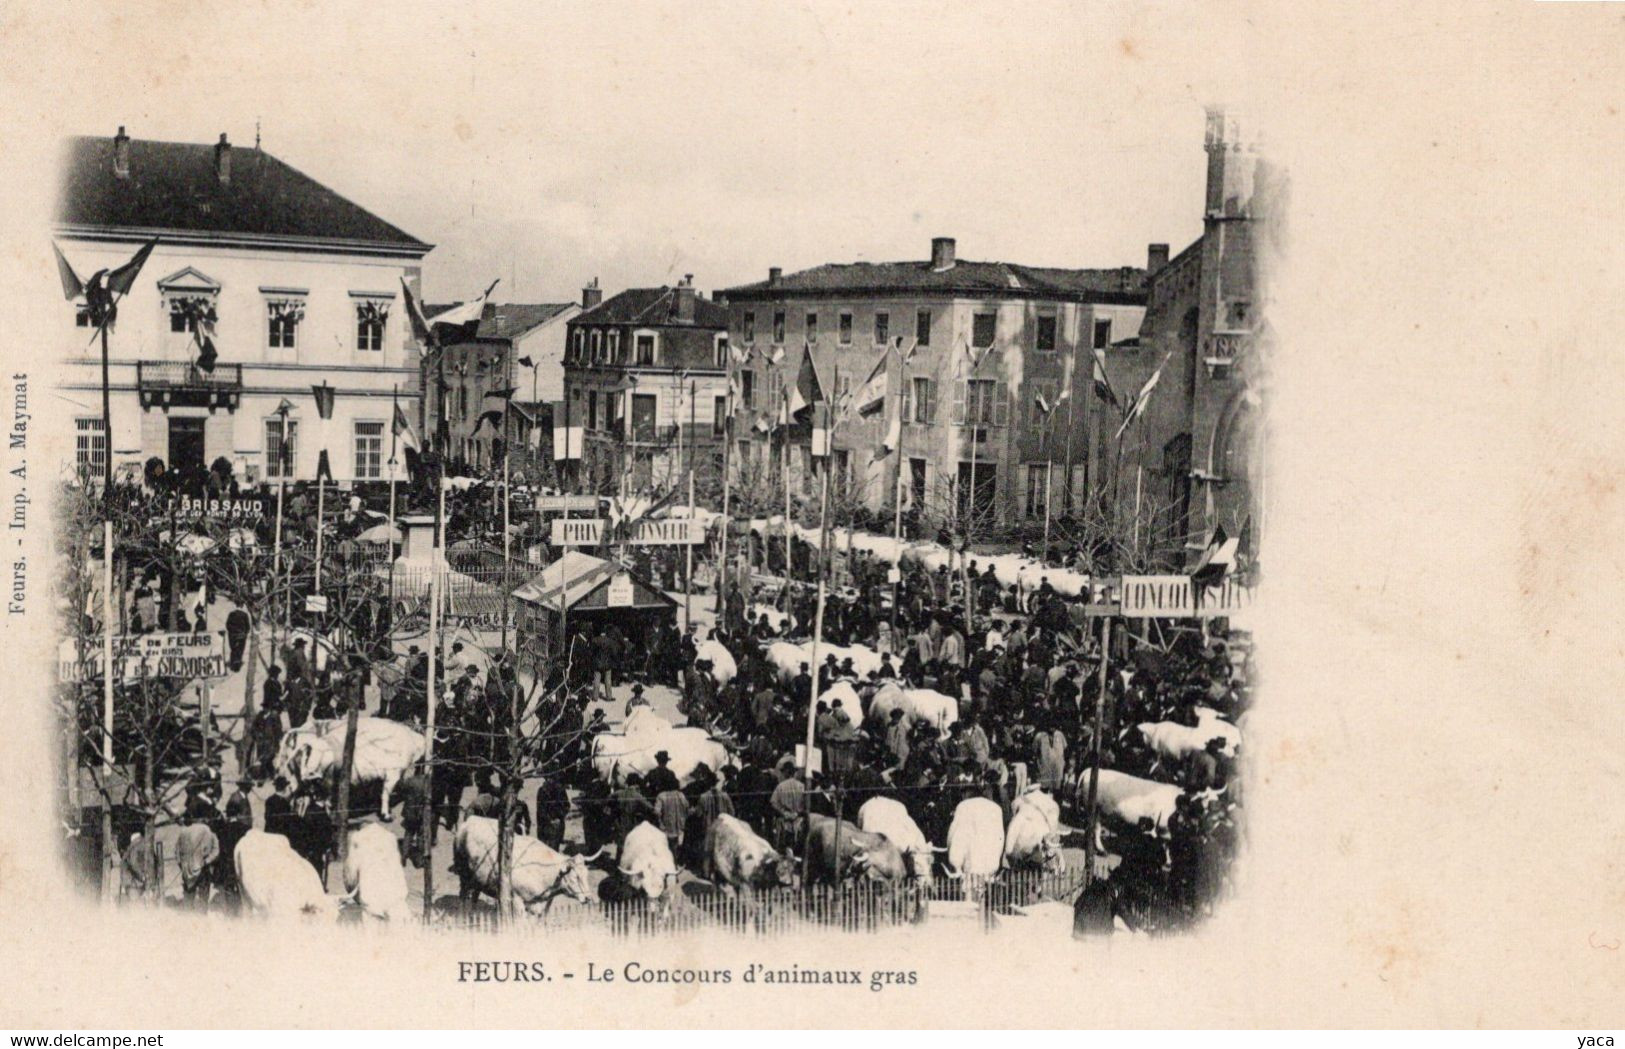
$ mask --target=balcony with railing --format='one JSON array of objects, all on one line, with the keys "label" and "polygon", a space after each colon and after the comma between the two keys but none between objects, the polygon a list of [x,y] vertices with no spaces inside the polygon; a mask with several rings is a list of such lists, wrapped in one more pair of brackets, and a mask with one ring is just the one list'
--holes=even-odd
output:
[{"label": "balcony with railing", "polygon": [[143,409],[179,407],[204,407],[212,411],[221,408],[234,412],[239,405],[242,391],[242,372],[239,364],[217,363],[212,371],[206,371],[189,362],[161,361],[138,361],[137,366],[137,385]]}]

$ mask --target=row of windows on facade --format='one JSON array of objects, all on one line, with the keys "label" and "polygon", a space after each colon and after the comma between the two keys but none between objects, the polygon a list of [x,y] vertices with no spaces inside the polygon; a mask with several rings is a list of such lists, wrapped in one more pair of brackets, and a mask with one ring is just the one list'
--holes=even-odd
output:
[{"label": "row of windows on facade", "polygon": [[[1041,519],[1046,512],[1066,514],[1073,511],[1073,494],[1086,469],[1081,465],[1052,462],[1024,464],[1025,484],[1022,505],[1024,516],[1029,519]],[[972,487],[971,479],[974,468],[976,502],[980,511],[992,512],[997,496],[997,464],[989,462],[959,463],[959,483],[966,491]],[[910,504],[917,507],[928,504],[928,459],[911,456],[907,461]],[[840,483],[849,484],[853,481],[851,452],[835,448],[833,462],[834,476]],[[749,461],[750,443],[741,441],[740,446],[741,461]],[[1052,489],[1060,497],[1057,503],[1050,503]],[[963,501],[968,491],[950,493]]]},{"label": "row of windows on facade", "polygon": [[[354,478],[361,480],[385,478],[385,421],[354,421],[352,436]],[[107,450],[106,433],[100,417],[76,418],[76,467],[93,475],[105,469]],[[265,475],[273,480],[283,477],[284,447],[283,423],[277,416],[264,420],[264,445]],[[286,425],[286,459],[289,466],[286,476],[292,478],[298,454],[298,420],[289,420]]]},{"label": "row of windows on facade", "polygon": [[[603,431],[610,434],[625,434],[636,440],[654,440],[659,436],[656,422],[658,400],[655,394],[631,394],[631,427],[628,433],[624,411],[626,394],[619,391],[584,391],[576,387],[571,396],[575,411],[583,421],[584,428],[589,431]],[[720,438],[726,433],[727,401],[726,396],[714,396],[709,419],[712,438]],[[700,417],[696,411],[696,423]]]},{"label": "row of windows on facade", "polygon": [[[657,337],[654,333],[636,332],[630,353],[622,337],[622,330],[615,328],[606,329],[577,327],[573,330],[567,361],[574,364],[615,364],[639,366],[654,366],[660,363]],[[718,368],[726,368],[727,336],[721,333],[715,341],[713,365]]]},{"label": "row of windows on facade", "polygon": [[[304,316],[304,302],[300,299],[279,299],[267,301],[266,331],[268,348],[289,350],[297,348],[300,327]],[[382,351],[389,310],[378,302],[367,301],[356,305],[355,347],[358,351]],[[195,335],[198,322],[197,314],[187,308],[186,300],[196,296],[177,296],[169,300],[168,314],[171,334]],[[88,307],[79,307],[76,317],[77,326],[83,328],[92,327]]]},{"label": "row of windows on facade", "polygon": [[[994,346],[998,332],[998,313],[990,311],[973,313],[971,344],[978,349]],[[1057,347],[1058,314],[1040,313],[1033,331],[1035,350],[1052,353]],[[927,347],[931,345],[933,314],[928,308],[916,311],[914,338],[918,346]],[[873,345],[882,347],[890,343],[892,335],[890,312],[878,310],[873,317]],[[836,336],[838,345],[852,345],[854,313],[842,310],[837,317]],[[1094,321],[1092,346],[1105,349],[1111,342],[1112,321],[1108,318]],[[743,311],[741,336],[744,343],[751,344],[756,341],[756,316],[754,311]],[[819,313],[810,311],[805,314],[803,331],[806,342],[817,343],[819,336]],[[772,343],[784,344],[786,335],[786,312],[781,310],[772,314]]]}]

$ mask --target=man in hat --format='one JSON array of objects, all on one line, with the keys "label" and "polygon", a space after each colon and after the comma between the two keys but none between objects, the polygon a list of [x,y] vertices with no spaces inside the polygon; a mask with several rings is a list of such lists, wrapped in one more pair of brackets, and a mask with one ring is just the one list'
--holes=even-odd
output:
[{"label": "man in hat", "polygon": [[638,707],[651,707],[649,700],[644,696],[645,689],[641,683],[633,683],[631,690],[631,695],[624,708],[624,716],[630,717],[633,710]]},{"label": "man in hat", "polygon": [[666,750],[660,750],[655,755],[656,767],[650,771],[645,779],[644,787],[647,794],[654,798],[668,790],[678,790],[680,785],[677,776],[669,767],[670,755]]}]

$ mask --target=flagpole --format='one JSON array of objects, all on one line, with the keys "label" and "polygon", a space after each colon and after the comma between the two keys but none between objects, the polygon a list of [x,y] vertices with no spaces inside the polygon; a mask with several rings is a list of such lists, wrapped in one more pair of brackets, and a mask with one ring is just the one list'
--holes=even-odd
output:
[{"label": "flagpole", "polygon": [[[805,763],[809,789],[811,785],[811,764],[816,731],[815,713],[819,692],[820,672],[819,651],[824,617],[826,594],[825,574],[821,564],[818,569],[814,628],[811,650],[811,689],[807,714]],[[824,551],[828,533],[828,508],[832,470],[826,461],[822,479],[820,505],[820,551]],[[833,442],[834,417],[832,412],[825,442]],[[835,370],[834,388],[838,389],[838,366]]]},{"label": "flagpole", "polygon": [[[697,389],[695,384],[691,379],[689,388],[690,430],[689,455],[687,484],[688,490],[688,513],[690,534],[688,538],[692,539],[695,503],[695,480],[693,460],[694,428],[696,424],[695,405]],[[693,558],[693,546],[690,541],[684,545],[685,566],[684,579],[684,622],[686,631],[691,624],[691,601]]]},{"label": "flagpole", "polygon": [[1099,670],[1098,691],[1095,703],[1091,744],[1090,770],[1086,800],[1085,853],[1085,886],[1094,880],[1094,862],[1096,849],[1098,784],[1102,753],[1101,736],[1103,729],[1103,716],[1108,680],[1109,651],[1111,635],[1111,618],[1102,617],[1101,636],[1101,662]]},{"label": "flagpole", "polygon": [[782,451],[782,466],[785,506],[784,524],[785,528],[785,580],[782,597],[785,612],[790,610],[790,589],[793,561],[791,505],[790,456],[788,428],[788,412],[785,412],[786,422],[781,429]]},{"label": "flagpole", "polygon": [[[980,415],[980,404],[972,405],[970,397],[971,388],[967,381],[967,411],[974,411],[976,415],[972,417],[970,475],[963,526],[964,541],[961,553],[961,567],[965,585],[966,616],[965,621],[965,632],[967,643],[974,630],[975,596],[970,571],[970,552],[977,491],[978,440],[980,428],[975,417]],[[976,368],[972,367],[971,376],[975,374]]]},{"label": "flagpole", "polygon": [[722,533],[720,543],[717,598],[717,622],[726,625],[726,613],[728,602],[727,583],[730,577],[728,555],[728,541],[731,524],[730,512],[732,427],[734,406],[732,397],[733,385],[733,350],[729,345],[725,362],[725,406],[723,424],[723,466]]},{"label": "flagpole", "polygon": [[398,440],[395,423],[398,411],[398,383],[392,386],[392,411],[390,428],[391,434],[391,453],[389,463],[389,519],[390,551],[393,556],[393,537],[396,513],[396,483]]},{"label": "flagpole", "polygon": [[[114,770],[114,685],[112,592],[114,583],[113,561],[114,553],[112,443],[110,405],[108,317],[104,315],[100,327],[102,384],[102,407],[104,438],[103,503],[103,616],[102,631],[103,677],[103,726],[102,753],[104,798],[102,807],[101,844],[103,859],[102,898],[107,901],[113,900],[113,882],[116,870],[111,808],[111,782]],[[74,776],[78,775],[78,762],[76,757]]]}]

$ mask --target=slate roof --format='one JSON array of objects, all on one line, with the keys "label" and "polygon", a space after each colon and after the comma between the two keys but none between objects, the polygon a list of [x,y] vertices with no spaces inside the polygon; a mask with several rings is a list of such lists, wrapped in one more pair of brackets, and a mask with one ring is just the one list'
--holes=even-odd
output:
[{"label": "slate roof", "polygon": [[868,295],[905,294],[996,296],[1023,298],[1053,298],[1088,301],[1145,301],[1146,275],[1144,268],[1068,269],[1026,266],[1012,263],[959,260],[945,270],[934,270],[930,261],[831,263],[783,276],[777,283],[763,281],[728,289],[724,294],[731,300],[753,300],[833,294]]},{"label": "slate roof", "polygon": [[403,254],[422,255],[432,247],[258,148],[232,147],[229,182],[221,183],[215,172],[215,145],[130,139],[128,177],[119,179],[114,170],[114,139],[106,137],[74,137],[67,140],[55,217],[58,223],[75,226],[341,242],[399,249]]},{"label": "slate roof", "polygon": [[675,288],[664,286],[654,288],[637,288],[624,290],[576,316],[573,323],[584,324],[629,324],[653,326],[673,326],[724,329],[728,326],[728,309],[696,293],[694,321],[678,321],[675,316]]}]

